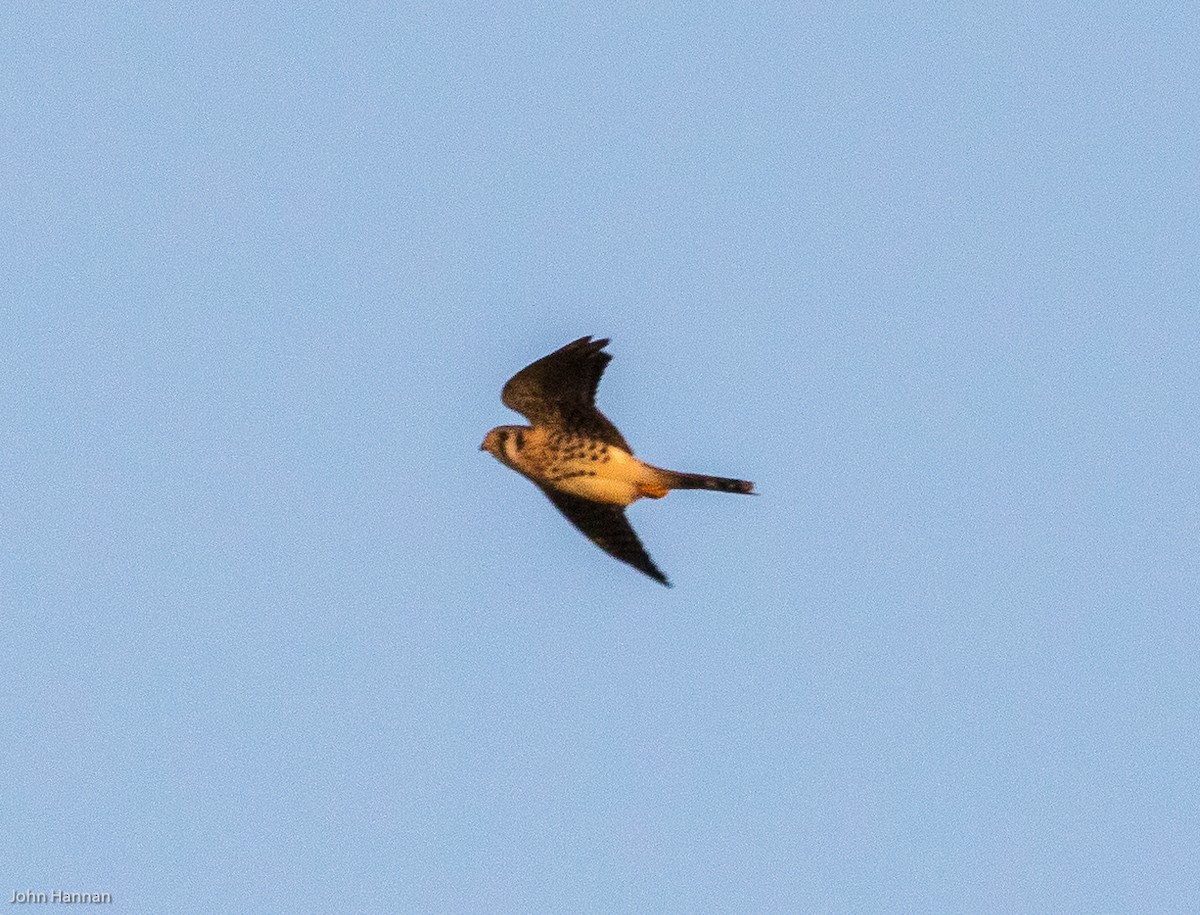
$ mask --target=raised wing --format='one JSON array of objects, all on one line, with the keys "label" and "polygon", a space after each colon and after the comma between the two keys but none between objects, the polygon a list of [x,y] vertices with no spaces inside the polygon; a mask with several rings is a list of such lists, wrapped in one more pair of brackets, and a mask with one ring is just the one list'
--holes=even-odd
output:
[{"label": "raised wing", "polygon": [[671,587],[667,577],[655,566],[629,523],[622,507],[615,505],[590,501],[538,484],[540,488],[565,517],[596,545],[613,557],[628,564],[664,585]]},{"label": "raised wing", "polygon": [[632,453],[631,449],[619,431],[594,405],[595,394],[602,374],[612,356],[602,351],[609,339],[592,340],[590,336],[585,336],[534,362],[513,376],[503,387],[501,398],[505,405],[527,417],[534,426],[542,426],[588,435]]}]

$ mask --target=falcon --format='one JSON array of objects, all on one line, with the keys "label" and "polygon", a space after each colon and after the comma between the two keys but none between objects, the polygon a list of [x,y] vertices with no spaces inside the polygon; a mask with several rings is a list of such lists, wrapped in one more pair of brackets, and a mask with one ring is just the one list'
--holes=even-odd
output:
[{"label": "falcon", "polygon": [[503,464],[531,480],[573,525],[605,552],[669,587],[670,583],[649,557],[625,515],[625,508],[642,497],[661,499],[672,489],[697,489],[755,495],[751,481],[666,470],[639,460],[617,428],[593,405],[600,377],[613,356],[603,350],[610,340],[584,336],[523,368],[504,385],[501,396],[503,404],[526,417],[531,426],[499,426],[490,430],[480,446]]}]

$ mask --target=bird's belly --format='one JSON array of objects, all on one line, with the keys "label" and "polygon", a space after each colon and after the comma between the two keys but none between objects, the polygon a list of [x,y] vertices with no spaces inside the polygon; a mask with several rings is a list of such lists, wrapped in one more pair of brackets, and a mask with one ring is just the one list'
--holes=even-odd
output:
[{"label": "bird's belly", "polygon": [[586,475],[564,477],[554,481],[553,485],[559,490],[591,501],[626,506],[639,498],[641,494],[633,481],[614,477],[598,475],[594,476]]},{"label": "bird's belly", "polygon": [[554,468],[554,486],[563,491],[596,502],[627,506],[642,496],[643,492],[638,484],[646,475],[647,467],[638,459],[618,448],[608,447],[598,456],[584,460],[564,461]]}]

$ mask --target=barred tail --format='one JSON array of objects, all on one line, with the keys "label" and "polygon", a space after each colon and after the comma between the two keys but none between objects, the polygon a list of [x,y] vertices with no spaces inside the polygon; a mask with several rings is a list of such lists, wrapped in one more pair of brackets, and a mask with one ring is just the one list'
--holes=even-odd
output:
[{"label": "barred tail", "polygon": [[668,489],[697,489],[742,494],[755,494],[753,482],[736,479],[663,470],[663,482]]}]

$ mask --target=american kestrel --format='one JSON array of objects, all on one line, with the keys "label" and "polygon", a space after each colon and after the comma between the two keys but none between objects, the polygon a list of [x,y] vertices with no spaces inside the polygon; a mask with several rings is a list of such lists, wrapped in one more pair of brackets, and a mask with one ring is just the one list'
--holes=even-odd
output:
[{"label": "american kestrel", "polygon": [[565,517],[601,549],[669,587],[667,577],[654,565],[625,516],[624,508],[642,497],[660,499],[673,489],[700,489],[753,495],[753,482],[666,470],[638,460],[617,428],[593,405],[597,386],[612,355],[602,351],[609,341],[585,336],[538,360],[521,370],[504,385],[501,398],[506,406],[524,415],[533,426],[499,426],[488,432],[480,448],[536,484]]}]

